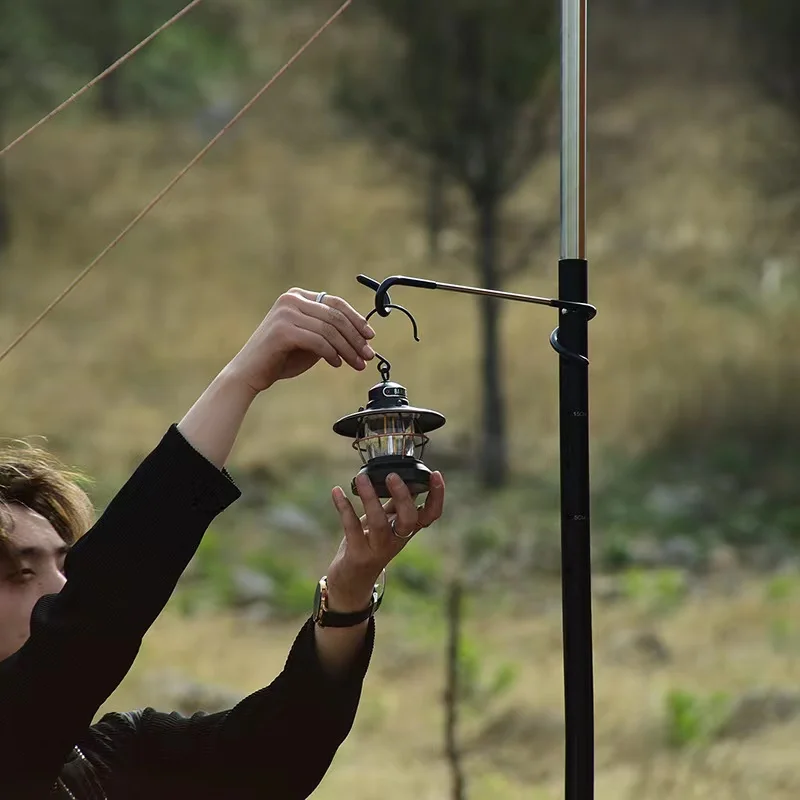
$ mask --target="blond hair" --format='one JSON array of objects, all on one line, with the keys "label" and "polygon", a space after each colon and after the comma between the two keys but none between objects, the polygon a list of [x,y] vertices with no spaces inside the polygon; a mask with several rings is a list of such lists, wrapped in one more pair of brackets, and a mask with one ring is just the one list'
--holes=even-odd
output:
[{"label": "blond hair", "polygon": [[92,503],[80,484],[88,482],[86,477],[78,471],[67,467],[52,454],[25,441],[13,440],[0,449],[0,557],[12,558],[8,547],[8,534],[12,527],[12,521],[7,509],[14,506],[23,506],[39,514],[48,521],[66,544],[72,545],[87,531],[93,522],[94,510]]}]

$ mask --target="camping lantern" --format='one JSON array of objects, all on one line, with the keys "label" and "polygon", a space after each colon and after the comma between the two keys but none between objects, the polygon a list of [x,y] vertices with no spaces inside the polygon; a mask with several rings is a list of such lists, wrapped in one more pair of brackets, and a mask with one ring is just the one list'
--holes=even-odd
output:
[{"label": "camping lantern", "polygon": [[[378,354],[382,381],[369,389],[367,405],[338,420],[332,428],[335,433],[353,439],[353,447],[359,452],[363,465],[359,473],[369,477],[378,497],[387,498],[391,496],[386,485],[386,479],[391,472],[399,475],[414,496],[428,491],[431,472],[422,460],[425,447],[429,440],[426,434],[443,426],[446,421],[444,416],[436,411],[410,406],[406,388],[389,379],[390,364]],[[353,493],[358,494],[354,478],[351,485]]]}]

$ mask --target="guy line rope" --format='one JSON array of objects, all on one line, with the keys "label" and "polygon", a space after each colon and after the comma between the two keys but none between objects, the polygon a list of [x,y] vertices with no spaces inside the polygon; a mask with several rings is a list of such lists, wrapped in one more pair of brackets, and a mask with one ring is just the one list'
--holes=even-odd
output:
[{"label": "guy line rope", "polygon": [[[353,0],[346,0],[240,110],[173,178],[131,221],[72,281],[0,354],[1,363],[35,328],[130,232],[163,198],[261,98],[275,83],[304,53],[352,4]],[[0,153],[0,157],[42,125],[49,120],[125,62],[154,38],[199,4],[203,0],[193,0],[189,4],[139,44],[7,146]]]}]

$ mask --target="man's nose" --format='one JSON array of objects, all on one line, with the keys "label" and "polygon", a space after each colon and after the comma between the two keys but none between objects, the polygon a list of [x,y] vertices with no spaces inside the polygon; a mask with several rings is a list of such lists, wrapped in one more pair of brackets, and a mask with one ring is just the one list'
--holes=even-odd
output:
[{"label": "man's nose", "polygon": [[61,591],[66,583],[66,577],[58,570],[54,570],[48,577],[45,588],[45,592],[48,594],[55,594]]}]

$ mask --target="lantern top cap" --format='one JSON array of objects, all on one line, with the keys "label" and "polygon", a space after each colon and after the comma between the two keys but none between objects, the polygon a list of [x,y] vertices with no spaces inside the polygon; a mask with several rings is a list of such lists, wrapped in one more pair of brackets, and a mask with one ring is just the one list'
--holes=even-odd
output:
[{"label": "lantern top cap", "polygon": [[333,425],[333,431],[340,435],[356,439],[359,434],[362,421],[367,418],[399,414],[405,417],[413,417],[416,430],[420,433],[426,433],[442,427],[446,421],[445,417],[440,413],[430,409],[414,407],[409,404],[406,388],[393,381],[382,381],[369,390],[367,406],[340,419]]}]

